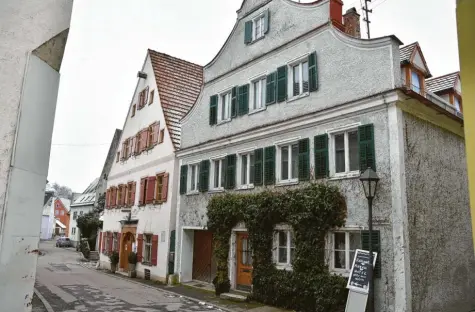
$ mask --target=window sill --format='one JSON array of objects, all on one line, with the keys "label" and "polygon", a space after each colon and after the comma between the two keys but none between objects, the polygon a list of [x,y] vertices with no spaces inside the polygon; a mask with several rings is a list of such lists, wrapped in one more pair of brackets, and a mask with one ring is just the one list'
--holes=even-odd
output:
[{"label": "window sill", "polygon": [[301,94],[288,99],[287,101],[288,103],[291,102],[298,100],[305,97],[309,96],[311,94],[308,92],[306,92]]},{"label": "window sill", "polygon": [[286,186],[295,185],[299,184],[299,183],[298,179],[291,179],[293,180],[278,181],[276,184],[276,186]]},{"label": "window sill", "polygon": [[275,263],[276,269],[281,270],[292,271],[293,269],[292,265],[290,264],[285,264],[277,263],[276,265]]},{"label": "window sill", "polygon": [[236,190],[247,190],[254,189],[254,185],[253,184],[249,184],[247,185],[243,185],[239,186]]},{"label": "window sill", "polygon": [[207,192],[210,194],[217,193],[221,193],[225,191],[224,188],[215,188],[217,189],[212,189]]},{"label": "window sill", "polygon": [[152,267],[152,264],[149,262],[141,262],[140,264],[144,266],[147,266]]},{"label": "window sill", "polygon": [[265,35],[262,36],[256,39],[254,39],[249,43],[247,43],[247,45],[251,45],[259,41],[264,39],[265,37]]},{"label": "window sill", "polygon": [[266,110],[266,109],[265,105],[264,107],[257,109],[254,110],[249,112],[248,115],[252,115]]},{"label": "window sill", "polygon": [[166,201],[160,200],[154,200],[153,203],[155,205],[160,205],[164,203]]},{"label": "window sill", "polygon": [[200,192],[197,190],[192,190],[194,191],[190,191],[186,193],[187,196],[198,195]]},{"label": "window sill", "polygon": [[334,275],[342,276],[343,277],[349,277],[350,273],[351,272],[346,270],[342,270],[332,269],[334,270],[330,270],[330,273]]},{"label": "window sill", "polygon": [[343,174],[338,174],[333,176],[329,178],[329,181],[338,180],[350,179],[359,178],[361,174],[360,173],[359,171],[354,171],[356,172],[351,172]]},{"label": "window sill", "polygon": [[224,120],[222,120],[217,122],[216,126],[219,126],[227,123],[231,121],[231,118]]}]

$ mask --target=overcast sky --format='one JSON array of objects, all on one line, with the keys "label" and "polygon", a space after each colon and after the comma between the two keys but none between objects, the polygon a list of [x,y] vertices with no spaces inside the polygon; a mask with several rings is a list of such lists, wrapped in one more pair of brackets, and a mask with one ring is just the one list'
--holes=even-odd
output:
[{"label": "overcast sky", "polygon": [[[82,0],[76,0],[74,4],[70,32],[61,70],[61,80],[54,128],[48,180],[69,186],[76,192],[82,192],[90,182],[100,175],[115,129],[122,129],[136,83],[136,74],[141,68],[148,48],[162,52],[203,65],[207,64],[218,52],[232,29],[236,20],[236,10],[240,7],[242,0]],[[455,10],[455,0],[373,0],[370,6],[374,11],[370,17],[372,38],[394,33],[405,45],[418,40],[432,74],[436,76],[459,70]],[[354,6],[361,12],[359,0],[346,0],[344,10]],[[366,28],[362,23],[362,35],[366,39]]]}]

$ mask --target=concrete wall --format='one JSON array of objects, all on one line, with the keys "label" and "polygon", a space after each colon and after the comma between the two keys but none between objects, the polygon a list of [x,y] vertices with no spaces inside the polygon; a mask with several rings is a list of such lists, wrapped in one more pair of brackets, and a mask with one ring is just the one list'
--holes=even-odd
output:
[{"label": "concrete wall", "polygon": [[[259,148],[272,145],[278,141],[298,137],[311,139],[310,156],[311,169],[313,174],[314,161],[313,148],[313,137],[329,130],[350,125],[373,123],[375,132],[376,167],[381,180],[377,198],[375,199],[373,216],[375,229],[381,231],[382,256],[382,278],[376,280],[376,294],[377,311],[394,311],[394,297],[395,289],[393,276],[394,264],[391,192],[391,169],[389,155],[390,148],[389,131],[387,124],[387,107],[383,103],[382,99],[372,102],[376,106],[363,112],[362,105],[353,112],[345,111],[333,112],[340,117],[333,118],[328,114],[322,114],[320,120],[316,117],[304,127],[297,128],[300,120],[295,120],[295,124],[287,129],[283,124],[280,132],[269,130],[266,135],[253,136],[246,141],[235,143],[233,138],[222,144],[217,143],[214,147],[200,153],[192,153],[180,159],[182,164],[186,164],[224,154],[233,154],[240,150]],[[193,241],[193,233],[189,229],[199,229],[207,226],[207,203],[214,193],[209,192],[204,194],[186,195],[181,195],[179,201],[179,222],[180,226],[177,230],[177,240],[178,262],[177,272],[185,278],[191,276]],[[340,179],[327,179],[318,181],[338,186],[345,197],[348,206],[346,228],[356,230],[367,229],[367,202],[364,197],[358,177],[353,176]],[[301,183],[296,186],[279,186],[257,187],[251,190],[245,190],[225,191],[238,193],[259,192],[267,188],[279,190],[306,185]],[[234,266],[234,259],[230,258],[230,269]],[[232,271],[229,276],[233,277]]]},{"label": "concrete wall", "polygon": [[[138,219],[137,234],[150,234],[159,235],[158,256],[158,266],[152,267],[137,264],[138,275],[143,274],[145,268],[150,269],[152,278],[165,280],[167,273],[168,257],[170,232],[175,229],[177,183],[175,178],[178,173],[174,147],[166,127],[164,142],[157,145],[152,149],[144,152],[137,156],[131,157],[127,160],[118,162],[114,160],[108,177],[107,188],[134,181],[136,182],[136,191],[135,202],[132,208],[132,219]],[[137,110],[132,119],[130,109],[126,119],[120,142],[115,153],[121,149],[124,140],[135,135],[141,130],[154,122],[159,121],[161,130],[165,127],[165,120],[161,105],[154,74],[148,55],[142,70],[148,74],[147,80],[139,79],[131,105],[138,103],[139,93],[148,85],[150,91],[155,90],[154,102],[149,106],[148,102],[141,110]],[[140,196],[140,182],[141,178],[155,175],[169,172],[168,201],[160,205],[149,204],[145,206],[137,207]],[[127,216],[129,212],[123,212],[119,209],[104,210],[103,231],[122,232],[120,222]],[[101,255],[101,265],[108,267],[109,261],[107,256]]]},{"label": "concrete wall", "polygon": [[47,64],[60,65],[66,41],[64,35],[59,36],[48,48],[33,55],[33,51],[48,42],[52,38],[68,29],[72,10],[72,1],[45,0],[41,1],[6,0],[0,3],[0,91],[0,169],[0,280],[8,282],[0,284],[0,301],[5,311],[29,311],[35,278],[38,246],[45,187],[59,80],[59,73]]},{"label": "concrete wall", "polygon": [[475,310],[475,262],[473,246],[468,191],[464,139],[427,122],[405,113],[405,155],[406,169],[410,259],[411,263],[413,302],[413,312],[457,312]]}]

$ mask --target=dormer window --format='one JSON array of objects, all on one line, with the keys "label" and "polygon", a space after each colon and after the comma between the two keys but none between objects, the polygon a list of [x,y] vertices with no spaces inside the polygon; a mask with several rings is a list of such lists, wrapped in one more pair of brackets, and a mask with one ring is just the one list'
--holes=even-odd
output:
[{"label": "dormer window", "polygon": [[454,96],[454,105],[457,111],[460,112],[461,112],[461,107],[459,98],[456,96]]},{"label": "dormer window", "polygon": [[254,42],[264,37],[268,33],[269,29],[269,10],[266,10],[245,23],[244,42],[245,44],[249,44]]},{"label": "dormer window", "polygon": [[421,85],[420,78],[418,73],[412,70],[411,71],[411,89],[416,92],[419,93],[421,93]]}]

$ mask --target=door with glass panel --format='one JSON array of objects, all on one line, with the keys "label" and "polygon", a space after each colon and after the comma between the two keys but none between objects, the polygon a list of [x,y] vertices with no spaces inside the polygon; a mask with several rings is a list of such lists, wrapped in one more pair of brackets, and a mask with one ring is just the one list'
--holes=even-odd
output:
[{"label": "door with glass panel", "polygon": [[239,232],[235,235],[237,236],[236,242],[237,266],[237,284],[236,288],[243,290],[250,290],[250,286],[252,285],[252,254],[249,241],[248,234],[247,232]]}]

